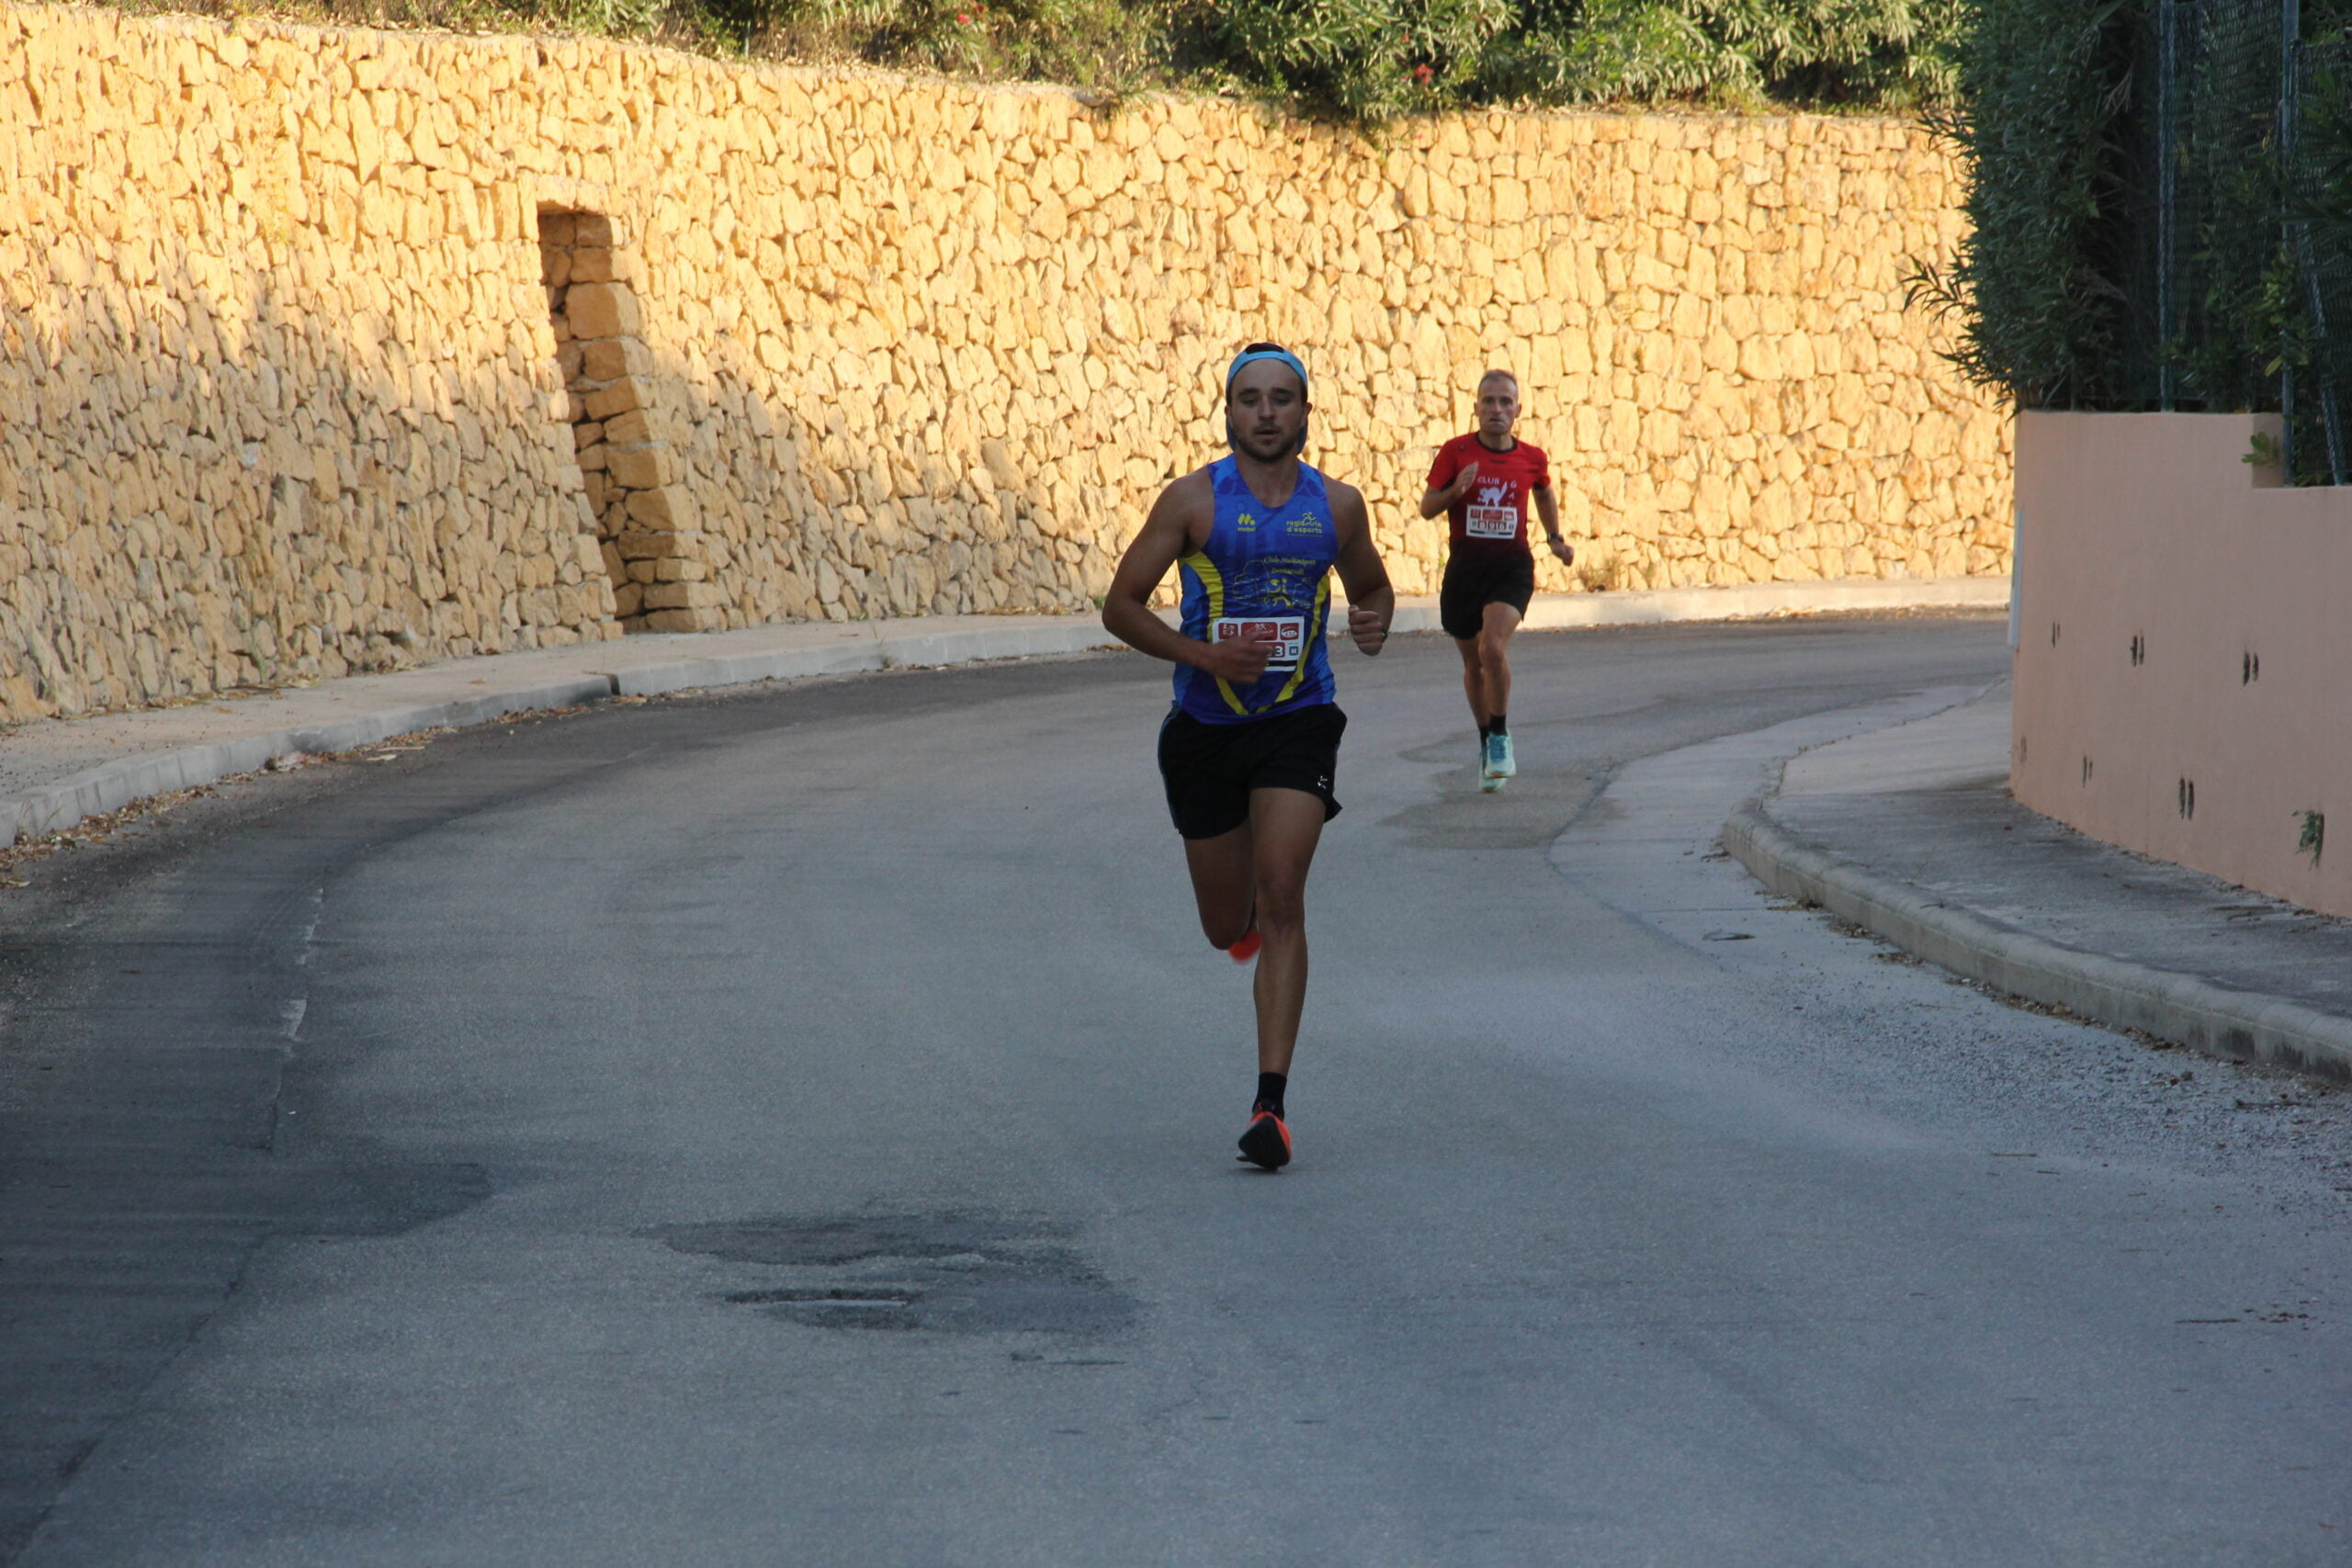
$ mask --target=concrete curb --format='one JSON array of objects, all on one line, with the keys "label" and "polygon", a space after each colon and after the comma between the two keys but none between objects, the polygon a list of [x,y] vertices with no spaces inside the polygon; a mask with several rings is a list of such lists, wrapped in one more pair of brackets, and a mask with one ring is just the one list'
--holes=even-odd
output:
[{"label": "concrete curb", "polygon": [[[1725,620],[1893,609],[1942,608],[2006,609],[2011,598],[2007,577],[1993,578],[1833,581],[1652,591],[1540,594],[1531,603],[1521,626],[1524,631]],[[1392,628],[1401,633],[1441,629],[1435,597],[1419,596],[1400,604]],[[1333,636],[1344,635],[1344,624],[1335,617]]]},{"label": "concrete curb", "polygon": [[669,662],[620,670],[611,675],[612,695],[652,695],[695,688],[747,683],[772,679],[799,679],[901,668],[941,667],[1001,659],[1075,654],[1119,646],[1099,625],[1045,620],[1024,626],[1007,616],[1008,626],[940,631],[915,630],[905,622],[871,624],[848,629],[838,645]]},{"label": "concrete curb", "polygon": [[[486,723],[514,712],[773,680],[802,679],[904,668],[939,667],[1010,658],[1070,655],[1117,646],[1091,616],[990,616],[989,626],[927,626],[922,618],[791,628],[831,633],[823,643],[637,664],[612,656],[628,642],[583,647],[579,673],[451,701],[394,704],[324,723],[280,728],[224,740],[124,757],[45,785],[0,797],[0,845],[62,829],[150,795],[208,784],[290,752],[334,752],[414,730]],[[1534,630],[1920,607],[1997,608],[2007,604],[2007,578],[1805,582],[1645,592],[1539,595],[1522,625]],[[1435,597],[1420,596],[1400,605],[1395,626],[1401,633],[1438,629]],[[478,665],[494,679],[495,655]],[[1337,617],[1332,635],[1345,637],[1344,618]]]},{"label": "concrete curb", "polygon": [[1043,623],[928,633],[875,626],[850,627],[839,644],[643,665],[517,686],[501,692],[446,702],[391,705],[328,723],[274,729],[228,740],[126,758],[0,800],[0,846],[61,829],[151,795],[209,784],[291,752],[322,753],[342,750],[415,730],[481,725],[513,713],[606,701],[616,696],[661,694],[695,688],[1088,651],[1116,645],[1099,626]]},{"label": "concrete curb", "polygon": [[2059,1006],[2109,1024],[2135,1028],[2218,1056],[2272,1063],[2340,1081],[2352,1081],[2352,1017],[2328,1013],[2283,998],[2229,987],[2195,976],[2125,961],[2036,936],[1933,898],[1789,832],[1767,815],[1760,798],[1737,807],[1724,826],[1722,842],[1761,883],[1774,892],[1815,903],[1931,963],[2032,1000]]},{"label": "concrete curb", "polygon": [[473,698],[379,709],[331,723],[276,730],[219,742],[128,758],[0,801],[0,827],[11,829],[6,843],[60,829],[147,796],[210,784],[229,775],[261,768],[269,759],[291,752],[326,752],[345,750],[414,730],[486,723],[510,713],[606,700],[615,694],[611,677],[600,675],[524,687]]}]

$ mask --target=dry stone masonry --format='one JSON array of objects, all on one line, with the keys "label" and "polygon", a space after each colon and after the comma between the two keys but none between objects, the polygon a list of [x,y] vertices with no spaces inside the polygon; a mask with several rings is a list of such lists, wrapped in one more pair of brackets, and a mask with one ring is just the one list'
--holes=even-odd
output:
[{"label": "dry stone masonry", "polygon": [[1476,114],[1408,124],[1382,144],[1228,102],[1152,97],[1099,108],[1061,92],[728,64],[607,41],[479,39],[0,6],[0,720],[145,703],[456,654],[787,618],[1087,608],[1157,486],[1222,451],[1217,373],[1240,342],[1268,336],[1295,346],[1317,374],[1311,459],[1363,487],[1401,589],[1431,589],[1442,539],[1413,512],[1432,447],[1467,424],[1476,373],[1504,364],[1524,379],[1527,436],[1551,451],[1578,571],[1538,563],[1547,589],[2006,570],[2009,472],[2006,418],[1938,359],[1935,324],[1904,310],[1905,274],[1948,254],[1961,229],[1957,168],[1920,128],[1875,118]]},{"label": "dry stone masonry", "polygon": [[578,463],[620,623],[625,630],[702,631],[719,625],[718,590],[708,582],[710,564],[695,513],[673,422],[657,410],[653,362],[641,338],[642,317],[628,272],[617,261],[613,220],[603,214],[542,210],[538,220],[543,272],[560,367],[564,377]]}]

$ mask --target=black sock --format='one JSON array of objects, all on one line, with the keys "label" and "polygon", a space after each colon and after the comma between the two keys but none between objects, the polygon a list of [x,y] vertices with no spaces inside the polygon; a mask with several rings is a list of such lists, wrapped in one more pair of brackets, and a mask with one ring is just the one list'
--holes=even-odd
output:
[{"label": "black sock", "polygon": [[1478,730],[1482,746],[1490,735],[1490,728],[1488,725],[1482,721],[1479,726]]},{"label": "black sock", "polygon": [[1487,733],[1497,735],[1508,735],[1506,716],[1499,712],[1491,716],[1485,728]]},{"label": "black sock", "polygon": [[1279,1117],[1284,1114],[1283,1100],[1287,1078],[1283,1073],[1261,1072],[1259,1076],[1256,1108],[1271,1111]]}]

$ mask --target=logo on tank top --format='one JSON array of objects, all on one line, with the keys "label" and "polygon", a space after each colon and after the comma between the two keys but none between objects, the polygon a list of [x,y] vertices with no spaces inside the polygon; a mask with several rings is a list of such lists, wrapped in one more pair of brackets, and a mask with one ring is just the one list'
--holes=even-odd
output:
[{"label": "logo on tank top", "polygon": [[1285,524],[1285,530],[1290,533],[1307,535],[1319,535],[1322,527],[1320,521],[1309,511],[1293,518]]},{"label": "logo on tank top", "polygon": [[1465,536],[1484,538],[1510,538],[1516,536],[1519,521],[1517,508],[1513,502],[1514,480],[1503,479],[1476,485],[1476,499],[1466,507]]},{"label": "logo on tank top", "polygon": [[1238,514],[1235,525],[1238,532],[1244,533],[1254,533],[1258,526],[1258,522],[1253,513],[1245,511]]}]

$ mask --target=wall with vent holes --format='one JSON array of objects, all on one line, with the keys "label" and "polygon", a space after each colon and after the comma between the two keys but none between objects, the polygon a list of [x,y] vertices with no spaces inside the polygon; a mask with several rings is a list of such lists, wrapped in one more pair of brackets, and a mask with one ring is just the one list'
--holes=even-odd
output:
[{"label": "wall with vent holes", "polygon": [[2352,489],[2283,487],[2278,464],[2252,465],[2256,431],[2278,442],[2277,415],[2026,412],[2018,431],[2018,634],[2014,694],[2012,788],[2022,804],[2109,841],[2335,915],[2352,916],[2352,628],[2343,595],[2352,578]]},{"label": "wall with vent holes", "polygon": [[1413,513],[1431,448],[1467,424],[1477,372],[1504,364],[1525,382],[1528,437],[1551,451],[1579,571],[1539,564],[1550,590],[1998,572],[2007,567],[2007,421],[1936,356],[1936,326],[1903,306],[1906,274],[1947,255],[1962,228],[1955,164],[1917,126],[1883,119],[1480,114],[1408,122],[1379,144],[1233,102],[1146,98],[1097,108],[1064,92],[730,64],[607,41],[456,37],[0,6],[0,719],[82,711],[472,652],[789,618],[1086,609],[1158,486],[1220,453],[1218,369],[1246,339],[1286,341],[1317,372],[1313,461],[1364,489],[1400,588],[1432,589],[1442,538]]}]

